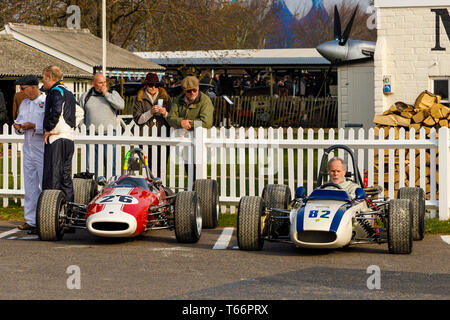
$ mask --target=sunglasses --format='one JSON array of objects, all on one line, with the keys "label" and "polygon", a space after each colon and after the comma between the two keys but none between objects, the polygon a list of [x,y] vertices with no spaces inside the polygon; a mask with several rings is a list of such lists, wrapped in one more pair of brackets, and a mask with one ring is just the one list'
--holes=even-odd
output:
[{"label": "sunglasses", "polygon": [[187,90],[183,90],[187,93],[195,93],[199,90],[197,89],[191,89]]},{"label": "sunglasses", "polygon": [[161,87],[161,84],[155,83],[157,84],[153,83],[151,84],[147,84],[148,87],[153,87],[157,88]]},{"label": "sunglasses", "polygon": [[20,90],[23,91],[30,86],[20,86]]}]

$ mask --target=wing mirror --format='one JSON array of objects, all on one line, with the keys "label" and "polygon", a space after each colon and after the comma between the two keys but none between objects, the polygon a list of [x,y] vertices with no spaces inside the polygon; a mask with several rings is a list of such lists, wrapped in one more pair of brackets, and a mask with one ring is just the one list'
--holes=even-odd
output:
[{"label": "wing mirror", "polygon": [[305,196],[306,192],[305,188],[302,186],[298,187],[297,186],[295,194],[295,198],[303,198]]},{"label": "wing mirror", "polygon": [[107,182],[107,179],[103,176],[99,176],[97,179],[97,184],[101,186],[105,186]]},{"label": "wing mirror", "polygon": [[358,200],[362,200],[366,198],[367,196],[366,192],[361,188],[357,188],[355,191],[355,198]]},{"label": "wing mirror", "polygon": [[153,181],[155,185],[155,186],[160,187],[162,185],[162,181],[158,176],[156,179],[155,177]]}]

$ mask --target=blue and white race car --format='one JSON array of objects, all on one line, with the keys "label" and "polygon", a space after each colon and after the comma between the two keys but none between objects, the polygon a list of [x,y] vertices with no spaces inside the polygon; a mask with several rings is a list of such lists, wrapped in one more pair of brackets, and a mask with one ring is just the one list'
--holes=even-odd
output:
[{"label": "blue and white race car", "polygon": [[[329,249],[340,248],[355,244],[368,243],[388,244],[388,253],[411,253],[413,240],[421,240],[424,236],[425,204],[425,194],[423,189],[410,187],[401,188],[398,192],[398,199],[374,199],[383,189],[379,187],[364,188],[360,173],[355,158],[351,149],[342,145],[334,145],[324,151],[317,181],[317,187],[310,195],[306,197],[304,187],[297,187],[295,198],[291,201],[291,192],[289,186],[271,184],[265,186],[261,196],[248,196],[242,197],[239,204],[237,234],[239,248],[243,250],[261,250],[265,241],[275,241],[293,243],[298,247],[309,248],[324,248]],[[329,173],[324,171],[330,153],[336,149],[343,149],[349,154],[349,158],[352,162],[354,173],[347,172],[346,176],[362,187],[356,189],[356,196],[353,198],[337,184],[329,183],[322,184],[323,177]]]}]

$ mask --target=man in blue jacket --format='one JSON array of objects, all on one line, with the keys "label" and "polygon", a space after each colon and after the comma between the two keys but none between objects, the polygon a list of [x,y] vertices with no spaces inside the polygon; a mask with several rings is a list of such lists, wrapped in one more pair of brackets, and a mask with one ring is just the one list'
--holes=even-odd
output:
[{"label": "man in blue jacket", "polygon": [[55,189],[62,190],[66,196],[66,200],[70,202],[74,200],[73,189],[73,185],[71,177],[71,167],[74,150],[74,141],[75,129],[81,121],[83,117],[83,113],[78,111],[76,101],[74,95],[62,83],[62,72],[58,66],[49,66],[44,69],[42,75],[42,82],[47,95],[45,105],[45,112],[43,125],[45,133],[44,167],[43,176],[43,182],[42,186],[43,190],[50,189]]}]

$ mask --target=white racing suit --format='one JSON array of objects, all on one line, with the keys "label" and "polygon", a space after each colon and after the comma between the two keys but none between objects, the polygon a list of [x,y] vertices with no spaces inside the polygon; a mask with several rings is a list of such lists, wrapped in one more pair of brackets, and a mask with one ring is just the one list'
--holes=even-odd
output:
[{"label": "white racing suit", "polygon": [[36,227],[36,209],[39,196],[42,190],[43,165],[44,153],[44,138],[43,123],[45,108],[45,103],[46,95],[42,94],[34,100],[24,99],[21,104],[16,122],[22,124],[26,122],[30,122],[35,124],[35,129],[15,131],[19,134],[24,134],[23,154],[24,186],[25,190],[24,207],[24,216],[27,223],[31,226]]}]

